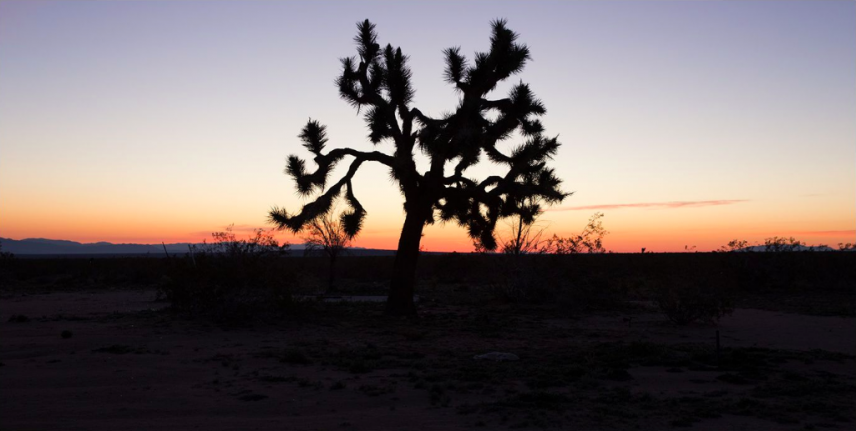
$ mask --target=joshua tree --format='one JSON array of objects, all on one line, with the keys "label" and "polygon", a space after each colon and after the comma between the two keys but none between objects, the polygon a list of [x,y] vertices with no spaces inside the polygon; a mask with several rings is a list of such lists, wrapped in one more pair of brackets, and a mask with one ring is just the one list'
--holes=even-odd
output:
[{"label": "joshua tree", "polygon": [[[374,24],[366,20],[358,24],[357,45],[358,56],[341,59],[342,72],[336,82],[341,97],[365,115],[371,142],[393,141],[395,150],[392,154],[360,151],[352,148],[339,148],[324,152],[327,141],[325,126],[310,119],[299,135],[304,147],[313,154],[317,169],[309,173],[303,159],[293,155],[288,157],[286,172],[295,179],[297,191],[304,196],[318,194],[296,214],[277,207],[271,210],[269,219],[279,227],[298,232],[311,222],[329,212],[335,200],[342,195],[350,209],[340,216],[347,235],[356,235],[362,226],[366,212],[355,196],[351,179],[364,162],[375,162],[385,165],[404,197],[405,220],[399,240],[386,310],[389,315],[408,315],[416,312],[413,300],[415,273],[423,227],[438,220],[455,222],[464,227],[481,248],[496,249],[494,229],[499,218],[519,215],[528,223],[541,210],[540,205],[527,203],[538,197],[546,204],[558,203],[568,195],[559,189],[561,181],[546,164],[560,146],[556,137],[544,137],[542,124],[535,118],[545,113],[544,106],[523,82],[514,86],[506,98],[492,99],[488,96],[498,83],[521,71],[530,57],[528,47],[517,42],[517,34],[508,29],[504,20],[493,21],[489,52],[475,53],[474,62],[469,62],[457,47],[445,49],[445,78],[459,93],[458,107],[452,112],[438,117],[430,117],[411,105],[414,95],[407,55],[389,45],[382,49],[378,43]],[[508,167],[504,176],[490,176],[479,181],[466,176],[465,172],[480,161],[482,154],[495,164]],[[345,157],[353,157],[344,176],[331,185],[328,178],[334,166]],[[526,139],[507,153],[497,149],[497,143],[511,138],[516,130]],[[413,155],[417,149],[430,159],[428,171],[418,172]]]},{"label": "joshua tree", "polygon": [[340,220],[335,218],[331,212],[308,223],[308,227],[303,229],[308,232],[303,239],[306,247],[305,250],[308,254],[317,251],[321,251],[329,260],[330,265],[329,269],[328,292],[335,292],[335,266],[338,256],[345,252],[350,243],[353,238],[344,230],[344,226]]}]

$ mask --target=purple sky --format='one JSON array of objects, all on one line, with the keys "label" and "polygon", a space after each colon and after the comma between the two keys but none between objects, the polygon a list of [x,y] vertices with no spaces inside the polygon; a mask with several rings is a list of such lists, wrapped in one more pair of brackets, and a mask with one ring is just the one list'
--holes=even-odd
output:
[{"label": "purple sky", "polygon": [[[260,226],[272,205],[300,206],[291,181],[281,173],[287,154],[303,154],[295,135],[310,115],[328,125],[332,145],[370,148],[362,119],[338,97],[334,84],[340,57],[353,55],[354,23],[367,17],[377,24],[381,42],[399,46],[411,56],[417,107],[435,115],[456,106],[455,92],[442,79],[442,49],[458,45],[468,54],[488,48],[489,21],[502,16],[532,49],[533,62],[510,82],[525,80],[545,103],[547,134],[558,134],[564,145],[554,163],[568,190],[577,192],[558,210],[547,213],[552,233],[578,232],[592,212],[602,209],[614,249],[682,249],[685,244],[709,249],[736,237],[753,239],[796,232],[845,232],[839,236],[803,234],[803,239],[834,243],[852,237],[856,216],[856,3],[843,1],[663,2],[389,2],[149,2],[5,1],[0,4],[0,236],[154,242],[192,239],[228,224]],[[363,245],[388,246],[397,236],[402,218],[399,196],[382,169],[366,165],[354,184],[369,212]],[[428,249],[469,249],[461,229],[437,226],[425,236]],[[498,167],[485,165],[473,170],[472,175],[492,174]]]}]

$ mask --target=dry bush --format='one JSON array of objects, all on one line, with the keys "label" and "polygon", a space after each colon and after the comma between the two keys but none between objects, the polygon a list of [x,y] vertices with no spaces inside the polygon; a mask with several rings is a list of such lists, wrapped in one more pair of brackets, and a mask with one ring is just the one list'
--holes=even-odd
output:
[{"label": "dry bush", "polygon": [[602,310],[618,310],[626,308],[632,283],[626,269],[591,265],[591,257],[597,257],[592,255],[526,255],[522,256],[502,255],[484,256],[487,268],[484,272],[487,276],[486,281],[492,296],[507,301],[537,305],[554,306],[567,312]]},{"label": "dry bush", "polygon": [[562,255],[584,253],[605,253],[606,249],[603,245],[603,238],[609,233],[603,226],[601,220],[605,214],[598,212],[591,216],[587,224],[581,233],[567,237],[560,237],[554,234],[552,238],[545,240],[541,250],[545,253]]},{"label": "dry bush", "polygon": [[540,256],[512,255],[495,255],[486,256],[489,270],[488,286],[493,295],[502,299],[514,301],[526,301],[530,302],[543,300],[549,296],[549,292],[556,284],[555,272],[544,267],[542,259],[536,259]]},{"label": "dry bush", "polygon": [[304,229],[305,234],[303,238],[305,247],[304,255],[309,256],[320,252],[329,260],[329,270],[327,292],[333,292],[337,291],[335,282],[336,270],[336,263],[339,256],[346,253],[354,238],[346,229],[342,216],[335,218],[331,212],[309,223]]},{"label": "dry bush", "polygon": [[653,298],[659,308],[671,322],[680,325],[686,325],[697,322],[709,324],[716,324],[722,316],[731,314],[735,306],[735,285],[723,271],[700,267],[692,274],[678,270],[654,284]]},{"label": "dry bush", "polygon": [[218,320],[233,322],[249,320],[259,315],[280,310],[291,304],[291,290],[300,278],[293,265],[284,265],[288,248],[287,244],[280,245],[270,233],[260,229],[251,238],[238,240],[229,228],[226,232],[212,233],[215,241],[198,248],[180,258],[173,258],[163,282],[159,287],[159,295],[171,303],[173,309],[211,316]]}]

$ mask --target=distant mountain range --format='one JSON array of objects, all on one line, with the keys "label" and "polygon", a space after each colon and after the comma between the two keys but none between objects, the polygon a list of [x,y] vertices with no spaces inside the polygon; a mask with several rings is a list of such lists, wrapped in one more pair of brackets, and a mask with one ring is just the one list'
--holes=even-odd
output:
[{"label": "distant mountain range", "polygon": [[[22,255],[39,254],[131,254],[164,253],[164,246],[160,244],[115,244],[107,242],[83,243],[73,241],[38,238],[30,238],[19,240],[1,238],[3,251]],[[175,243],[166,245],[167,251],[171,253],[187,253],[190,243]]]},{"label": "distant mountain range", "polygon": [[[108,242],[82,243],[73,241],[38,238],[30,238],[19,240],[0,238],[3,252],[10,252],[19,256],[74,255],[80,256],[89,255],[144,255],[163,256],[165,251],[170,254],[184,254],[188,252],[190,246],[202,246],[198,243],[143,244],[127,243],[116,244]],[[393,250],[383,250],[359,248],[349,248],[349,255],[374,255],[378,256],[389,255],[395,255]],[[289,248],[297,255],[303,256],[304,244],[292,244]]]}]

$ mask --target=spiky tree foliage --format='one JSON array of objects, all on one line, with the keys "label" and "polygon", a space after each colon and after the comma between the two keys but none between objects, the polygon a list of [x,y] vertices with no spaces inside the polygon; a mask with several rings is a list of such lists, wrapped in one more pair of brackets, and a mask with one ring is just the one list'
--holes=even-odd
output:
[{"label": "spiky tree foliage", "polygon": [[[411,314],[416,311],[412,299],[415,270],[423,227],[436,221],[454,222],[464,227],[480,248],[492,250],[497,246],[494,230],[498,219],[516,215],[529,224],[541,210],[540,202],[553,205],[569,195],[559,189],[561,181],[547,163],[556,153],[560,145],[556,137],[545,137],[542,123],[536,118],[547,112],[526,83],[516,84],[505,98],[491,99],[489,95],[499,83],[520,72],[530,58],[529,47],[517,41],[518,37],[501,19],[493,22],[489,51],[476,53],[470,62],[457,47],[445,49],[445,80],[456,88],[460,101],[454,112],[438,117],[430,117],[411,105],[414,94],[408,60],[400,48],[379,45],[374,24],[366,20],[358,24],[357,45],[358,56],[341,59],[342,72],[336,81],[341,97],[364,115],[373,145],[392,140],[395,149],[392,154],[359,151],[351,148],[337,148],[325,152],[327,137],[325,127],[311,119],[299,135],[304,147],[314,155],[315,170],[308,171],[304,160],[296,156],[288,157],[286,172],[294,178],[299,194],[317,196],[294,214],[275,207],[270,213],[270,220],[279,227],[297,232],[314,220],[327,214],[338,197],[343,196],[349,208],[340,218],[348,235],[356,235],[362,225],[366,212],[354,195],[352,178],[364,162],[376,162],[385,165],[404,197],[405,220],[398,247],[387,309],[389,314]],[[466,171],[481,160],[484,155],[489,161],[507,168],[505,175],[477,179],[467,176]],[[332,169],[346,157],[352,158],[345,174],[336,183],[327,183]],[[525,140],[507,153],[498,149],[497,144],[512,137],[518,130]],[[419,150],[429,158],[431,164],[426,172],[418,172],[413,155]]]}]

